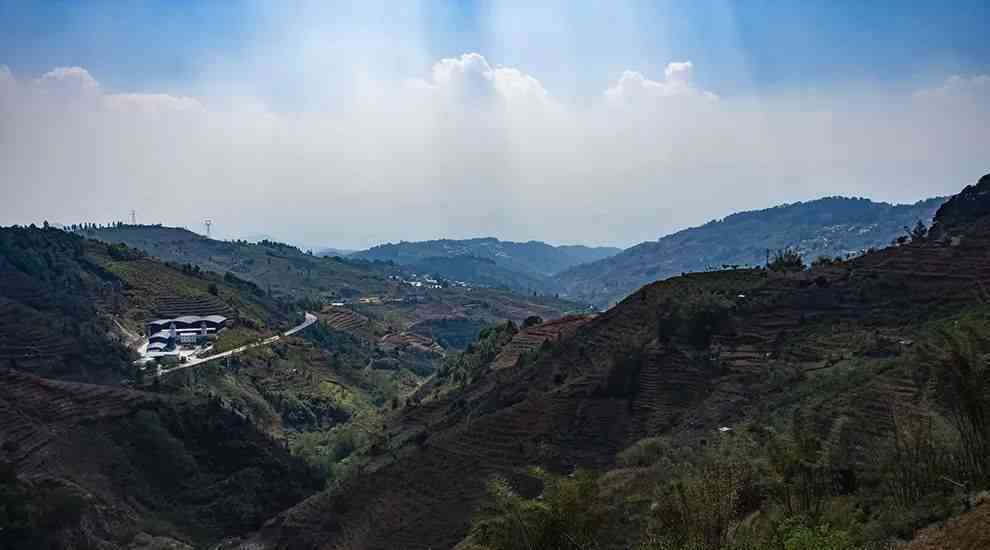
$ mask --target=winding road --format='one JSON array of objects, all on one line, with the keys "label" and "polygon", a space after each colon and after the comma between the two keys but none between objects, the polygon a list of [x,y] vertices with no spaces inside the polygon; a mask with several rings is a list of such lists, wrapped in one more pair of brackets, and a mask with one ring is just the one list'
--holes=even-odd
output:
[{"label": "winding road", "polygon": [[173,368],[165,370],[157,371],[156,376],[163,376],[170,373],[201,365],[208,362],[239,354],[253,348],[265,345],[270,345],[280,340],[281,338],[291,336],[307,328],[313,324],[318,320],[317,316],[309,312],[305,312],[304,322],[281,334],[269,337],[262,340],[223,352],[209,356],[200,358],[192,359]]}]

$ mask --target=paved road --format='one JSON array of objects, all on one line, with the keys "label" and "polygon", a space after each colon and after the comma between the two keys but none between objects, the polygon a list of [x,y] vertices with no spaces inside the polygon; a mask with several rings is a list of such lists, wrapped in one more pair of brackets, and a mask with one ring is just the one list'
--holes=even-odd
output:
[{"label": "paved road", "polygon": [[156,376],[162,376],[174,372],[201,365],[201,364],[235,355],[256,347],[273,344],[283,337],[291,336],[307,328],[313,324],[318,320],[317,316],[309,312],[305,312],[305,321],[280,335],[276,335],[265,339],[230,350],[206,357],[191,359],[173,368],[158,372]]}]

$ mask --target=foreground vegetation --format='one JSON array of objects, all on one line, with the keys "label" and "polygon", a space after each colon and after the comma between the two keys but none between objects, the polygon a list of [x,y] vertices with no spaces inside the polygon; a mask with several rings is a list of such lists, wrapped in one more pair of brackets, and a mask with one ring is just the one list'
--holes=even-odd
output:
[{"label": "foreground vegetation", "polygon": [[[866,452],[818,431],[811,416],[796,408],[792,417],[770,415],[722,432],[708,445],[681,445],[667,437],[647,438],[631,446],[616,457],[616,468],[606,472],[579,471],[559,476],[536,468],[529,474],[542,482],[541,494],[524,496],[503,478],[491,479],[487,508],[475,519],[466,548],[493,550],[581,549],[634,547],[638,550],[866,550],[893,548],[910,540],[918,529],[966,511],[990,484],[990,311],[984,309],[925,326],[925,338],[911,354],[878,364],[875,368],[904,369],[926,381],[924,392],[917,400],[890,408],[892,430]],[[850,383],[849,376],[836,374],[837,380],[820,381],[816,387],[825,392],[830,384]]]}]

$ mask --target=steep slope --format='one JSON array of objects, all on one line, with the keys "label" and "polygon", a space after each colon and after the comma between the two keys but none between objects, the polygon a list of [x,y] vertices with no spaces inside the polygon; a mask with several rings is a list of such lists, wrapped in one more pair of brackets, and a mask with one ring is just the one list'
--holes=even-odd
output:
[{"label": "steep slope", "polygon": [[14,227],[0,229],[0,366],[24,369],[40,375],[95,382],[119,381],[131,359],[124,345],[133,334],[142,332],[144,322],[151,318],[183,314],[222,314],[248,324],[278,326],[287,320],[277,305],[255,286],[233,277],[222,277],[196,269],[163,265],[126,246],[111,246],[54,229]]},{"label": "steep slope", "polygon": [[252,541],[276,548],[330,548],[345,544],[366,548],[450,548],[461,539],[492,475],[508,477],[525,490],[525,466],[539,464],[564,472],[576,467],[608,467],[617,451],[644,437],[664,435],[687,445],[717,437],[718,428],[772,415],[787,417],[801,410],[829,440],[847,447],[851,461],[867,461],[874,443],[892,431],[892,406],[910,403],[922,390],[919,379],[895,359],[926,324],[975,308],[987,311],[990,279],[990,218],[981,218],[958,241],[930,240],[887,249],[834,265],[788,276],[756,269],[692,274],[650,284],[529,360],[494,370],[461,390],[410,405],[397,416],[351,486],[319,494],[275,517]]},{"label": "steep slope", "polygon": [[27,527],[7,529],[0,533],[0,546],[7,548],[124,548],[136,539],[153,535],[198,546],[256,528],[264,518],[317,490],[319,482],[302,462],[292,458],[282,446],[257,432],[252,425],[213,402],[175,399],[148,393],[104,386],[52,381],[8,369],[0,369],[0,463],[12,465],[27,496],[49,502],[46,516],[32,518]]},{"label": "steep slope", "polygon": [[790,247],[800,252],[808,263],[819,256],[840,256],[889,245],[894,238],[905,234],[904,226],[913,227],[918,221],[929,222],[944,199],[933,198],[910,205],[893,205],[861,199],[833,197],[808,202],[789,204],[763,210],[738,213],[663,237],[654,242],[644,242],[606,259],[572,268],[555,276],[561,294],[573,299],[604,307],[621,299],[644,284],[686,272],[697,272],[729,265],[759,266],[765,264],[767,252]]},{"label": "steep slope", "polygon": [[505,241],[489,237],[458,240],[446,239],[416,242],[389,243],[354,253],[351,257],[372,260],[391,261],[401,265],[414,264],[427,258],[469,256],[493,260],[499,266],[518,273],[543,277],[550,276],[575,265],[602,259],[618,253],[620,249],[608,247],[590,247],[578,245],[554,246],[538,241],[519,242]]}]

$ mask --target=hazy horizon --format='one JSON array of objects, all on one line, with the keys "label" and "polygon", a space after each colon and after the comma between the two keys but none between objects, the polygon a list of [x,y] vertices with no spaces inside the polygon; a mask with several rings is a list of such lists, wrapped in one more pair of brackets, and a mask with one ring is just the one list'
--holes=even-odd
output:
[{"label": "hazy horizon", "polygon": [[957,192],[987,172],[984,147],[990,139],[990,48],[981,39],[986,5],[962,2],[950,13],[933,4],[844,7],[714,2],[682,5],[623,2],[605,7],[553,3],[371,4],[359,7],[307,2],[288,8],[266,3],[236,2],[174,10],[166,3],[51,5],[0,1],[0,172],[5,200],[0,203],[0,224],[126,220],[134,208],[141,223],[166,223],[202,232],[202,219],[213,219],[215,236],[231,238],[262,234],[309,247],[365,248],[386,242],[478,237],[623,248],[736,212],[841,194],[900,204]]}]

